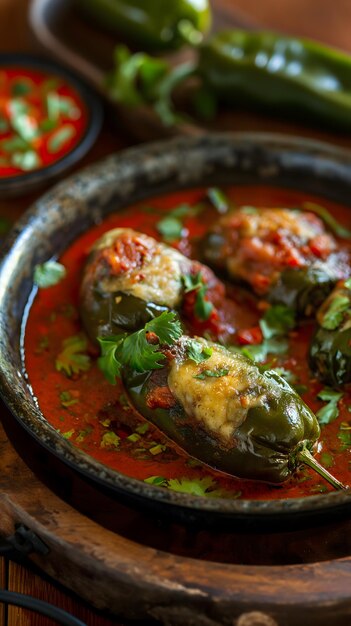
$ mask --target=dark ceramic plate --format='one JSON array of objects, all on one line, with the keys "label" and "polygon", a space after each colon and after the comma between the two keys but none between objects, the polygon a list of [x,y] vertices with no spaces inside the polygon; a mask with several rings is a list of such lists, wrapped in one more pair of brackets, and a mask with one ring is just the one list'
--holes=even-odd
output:
[{"label": "dark ceramic plate", "polygon": [[50,75],[54,75],[60,77],[74,89],[85,104],[88,118],[85,131],[81,139],[68,154],[56,161],[51,165],[32,171],[9,177],[0,177],[0,192],[2,196],[17,196],[28,193],[52,182],[68,170],[82,158],[87,153],[94,143],[101,128],[103,116],[103,108],[99,97],[80,79],[74,73],[51,61],[35,56],[24,54],[0,54],[0,68],[18,67],[39,70]]},{"label": "dark ceramic plate", "polygon": [[351,206],[351,153],[322,143],[278,136],[239,133],[231,135],[214,135],[197,139],[181,138],[135,148],[108,158],[74,175],[42,197],[17,224],[6,243],[0,273],[0,381],[2,396],[17,423],[21,425],[28,435],[26,448],[30,449],[31,438],[64,466],[114,497],[121,497],[130,502],[183,519],[211,519],[252,520],[283,519],[287,517],[316,516],[321,519],[331,512],[351,511],[351,497],[346,493],[334,493],[290,500],[260,501],[209,499],[168,491],[125,476],[104,466],[68,442],[49,424],[41,413],[27,385],[21,358],[21,331],[28,301],[33,291],[32,279],[34,266],[60,254],[75,238],[110,213],[142,199],[183,188],[204,185],[266,184],[294,188],[319,195]]}]

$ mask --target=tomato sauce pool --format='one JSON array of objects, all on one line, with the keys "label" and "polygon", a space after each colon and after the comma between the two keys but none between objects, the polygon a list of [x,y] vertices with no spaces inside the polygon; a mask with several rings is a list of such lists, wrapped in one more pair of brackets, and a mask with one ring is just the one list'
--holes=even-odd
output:
[{"label": "tomato sauce pool", "polygon": [[0,68],[0,178],[17,176],[52,165],[72,151],[82,139],[88,125],[88,116],[85,104],[75,89],[62,77],[49,74],[39,70],[19,67],[12,67],[8,69]]},{"label": "tomato sauce pool", "polygon": [[[79,315],[79,289],[83,266],[93,242],[108,230],[117,227],[128,227],[161,239],[159,221],[176,208],[182,224],[180,237],[171,243],[186,255],[196,258],[198,242],[208,228],[218,217],[216,210],[204,201],[205,189],[195,189],[147,200],[112,215],[77,239],[59,259],[67,271],[65,278],[55,286],[38,290],[31,307],[26,325],[24,342],[25,366],[33,392],[46,419],[56,429],[72,444],[108,466],[126,475],[178,491],[211,497],[219,497],[254,499],[278,499],[293,498],[326,492],[333,489],[309,468],[303,468],[290,480],[280,486],[234,478],[211,468],[184,453],[155,427],[137,414],[129,404],[122,385],[118,380],[114,387],[105,380],[97,365],[97,351],[84,337]],[[338,403],[338,416],[322,428],[316,458],[342,482],[349,484],[351,457],[351,393],[349,385],[343,392]],[[282,367],[291,372],[305,402],[316,412],[326,404],[316,397],[324,385],[311,377],[307,363],[308,346],[313,330],[313,323],[305,322],[289,334],[289,351],[285,354],[268,358],[271,367]],[[262,187],[232,187],[225,191],[235,205],[248,205],[260,207],[297,207],[308,201],[322,203],[340,223],[346,226],[350,224],[350,209],[295,191]],[[233,303],[236,317],[236,325],[243,331],[258,320],[257,313],[245,296]],[[74,336],[78,352],[84,352],[86,359],[82,361],[82,371],[65,373],[65,359],[70,358],[63,342]],[[201,210],[188,210],[199,206]]]}]

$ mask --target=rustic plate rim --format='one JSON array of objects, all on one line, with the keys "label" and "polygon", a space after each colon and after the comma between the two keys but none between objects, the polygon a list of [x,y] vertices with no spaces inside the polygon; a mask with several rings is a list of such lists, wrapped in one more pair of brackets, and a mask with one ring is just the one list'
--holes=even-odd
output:
[{"label": "rustic plate rim", "polygon": [[[127,492],[131,497],[168,506],[169,510],[181,509],[194,514],[202,513],[220,517],[228,517],[263,518],[326,511],[350,504],[350,493],[332,493],[308,496],[304,498],[273,500],[231,500],[220,498],[212,499],[173,492],[124,475],[105,466],[77,448],[73,448],[71,444],[56,432],[50,424],[46,422],[57,448],[46,442],[28,427],[27,432],[49,451],[65,463],[88,478],[120,494]],[[322,142],[298,137],[266,133],[238,132],[240,133],[217,133],[199,138],[188,138],[180,137],[165,141],[161,141],[130,148],[108,157],[73,174],[44,195],[24,214],[8,237],[4,246],[0,268],[0,282],[6,272],[6,263],[24,238],[28,237],[28,231],[42,215],[47,206],[57,194],[63,193],[80,178],[89,178],[93,172],[101,172],[107,165],[112,163],[119,166],[129,160],[135,160],[162,152],[167,146],[167,153],[186,147],[199,148],[220,142],[229,146],[239,145],[241,141],[265,150],[272,146],[283,151],[283,146],[291,151],[322,154],[332,161],[347,164],[351,173],[351,151]],[[13,395],[12,389],[8,387],[0,346],[0,370],[1,396],[18,422],[24,426],[22,413],[24,408]],[[1,327],[5,323],[0,310],[0,344],[1,342]],[[0,305],[5,295],[0,290]],[[76,460],[77,455],[81,458],[82,466]],[[117,478],[124,484],[119,484]]]}]

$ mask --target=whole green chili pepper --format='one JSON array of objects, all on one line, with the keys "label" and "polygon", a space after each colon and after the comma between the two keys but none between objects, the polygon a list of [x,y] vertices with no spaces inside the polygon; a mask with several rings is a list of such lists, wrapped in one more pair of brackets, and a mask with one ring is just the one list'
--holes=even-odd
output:
[{"label": "whole green chili pepper", "polygon": [[328,264],[317,263],[308,267],[300,269],[285,269],[280,275],[278,280],[271,288],[267,298],[270,303],[275,304],[283,304],[294,310],[299,317],[311,317],[316,310],[326,298],[332,289],[337,278],[332,272],[328,271]]},{"label": "whole green chili pepper", "polygon": [[216,95],[218,100],[232,106],[252,107],[256,109],[306,118],[307,114],[312,121],[317,120],[336,128],[351,130],[351,60],[350,56],[312,41],[294,38],[268,32],[256,32],[237,30],[216,33],[199,48],[198,71],[204,82]]},{"label": "whole green chili pepper", "polygon": [[333,387],[338,387],[351,382],[351,278],[338,284],[330,295],[317,312],[318,327],[312,339],[309,354],[309,361],[311,369],[321,381]]},{"label": "whole green chili pepper", "polygon": [[211,21],[211,12],[208,0],[168,0],[165,4],[165,0],[74,0],[80,9],[97,23],[111,31],[115,32],[142,49],[172,49],[180,47],[185,42],[196,45],[201,41],[204,33],[209,29]]},{"label": "whole green chili pepper", "polygon": [[348,256],[342,251],[338,251],[335,239],[326,229],[322,221],[311,212],[295,209],[243,207],[230,211],[218,219],[207,233],[202,243],[202,252],[204,260],[210,265],[226,272],[232,280],[246,282],[257,295],[263,297],[273,304],[283,304],[294,310],[299,317],[310,317],[326,298],[338,280],[347,275],[349,264]]},{"label": "whole green chili pepper", "polygon": [[[202,340],[195,342],[206,348],[207,356],[200,362],[190,358],[194,340],[183,336],[173,348],[173,358],[167,353],[167,361],[162,369],[140,373],[128,368],[124,369],[123,380],[132,402],[138,411],[190,454],[209,465],[238,477],[276,483],[280,483],[288,479],[302,463],[306,463],[317,471],[336,488],[344,488],[341,484],[316,462],[311,453],[320,431],[317,419],[295,391],[274,371],[261,372],[248,358],[236,353],[231,353],[218,345]],[[168,394],[168,405],[165,406],[165,389]]]}]

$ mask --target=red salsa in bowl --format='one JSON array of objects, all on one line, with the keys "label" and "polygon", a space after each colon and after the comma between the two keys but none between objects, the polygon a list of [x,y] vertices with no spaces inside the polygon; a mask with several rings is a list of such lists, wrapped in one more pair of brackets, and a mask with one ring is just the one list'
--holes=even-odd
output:
[{"label": "red salsa in bowl", "polygon": [[55,177],[78,161],[92,145],[100,129],[102,118],[101,104],[98,99],[81,81],[64,69],[51,62],[31,57],[16,55],[2,55],[0,59],[0,190],[12,194],[24,192]]}]

